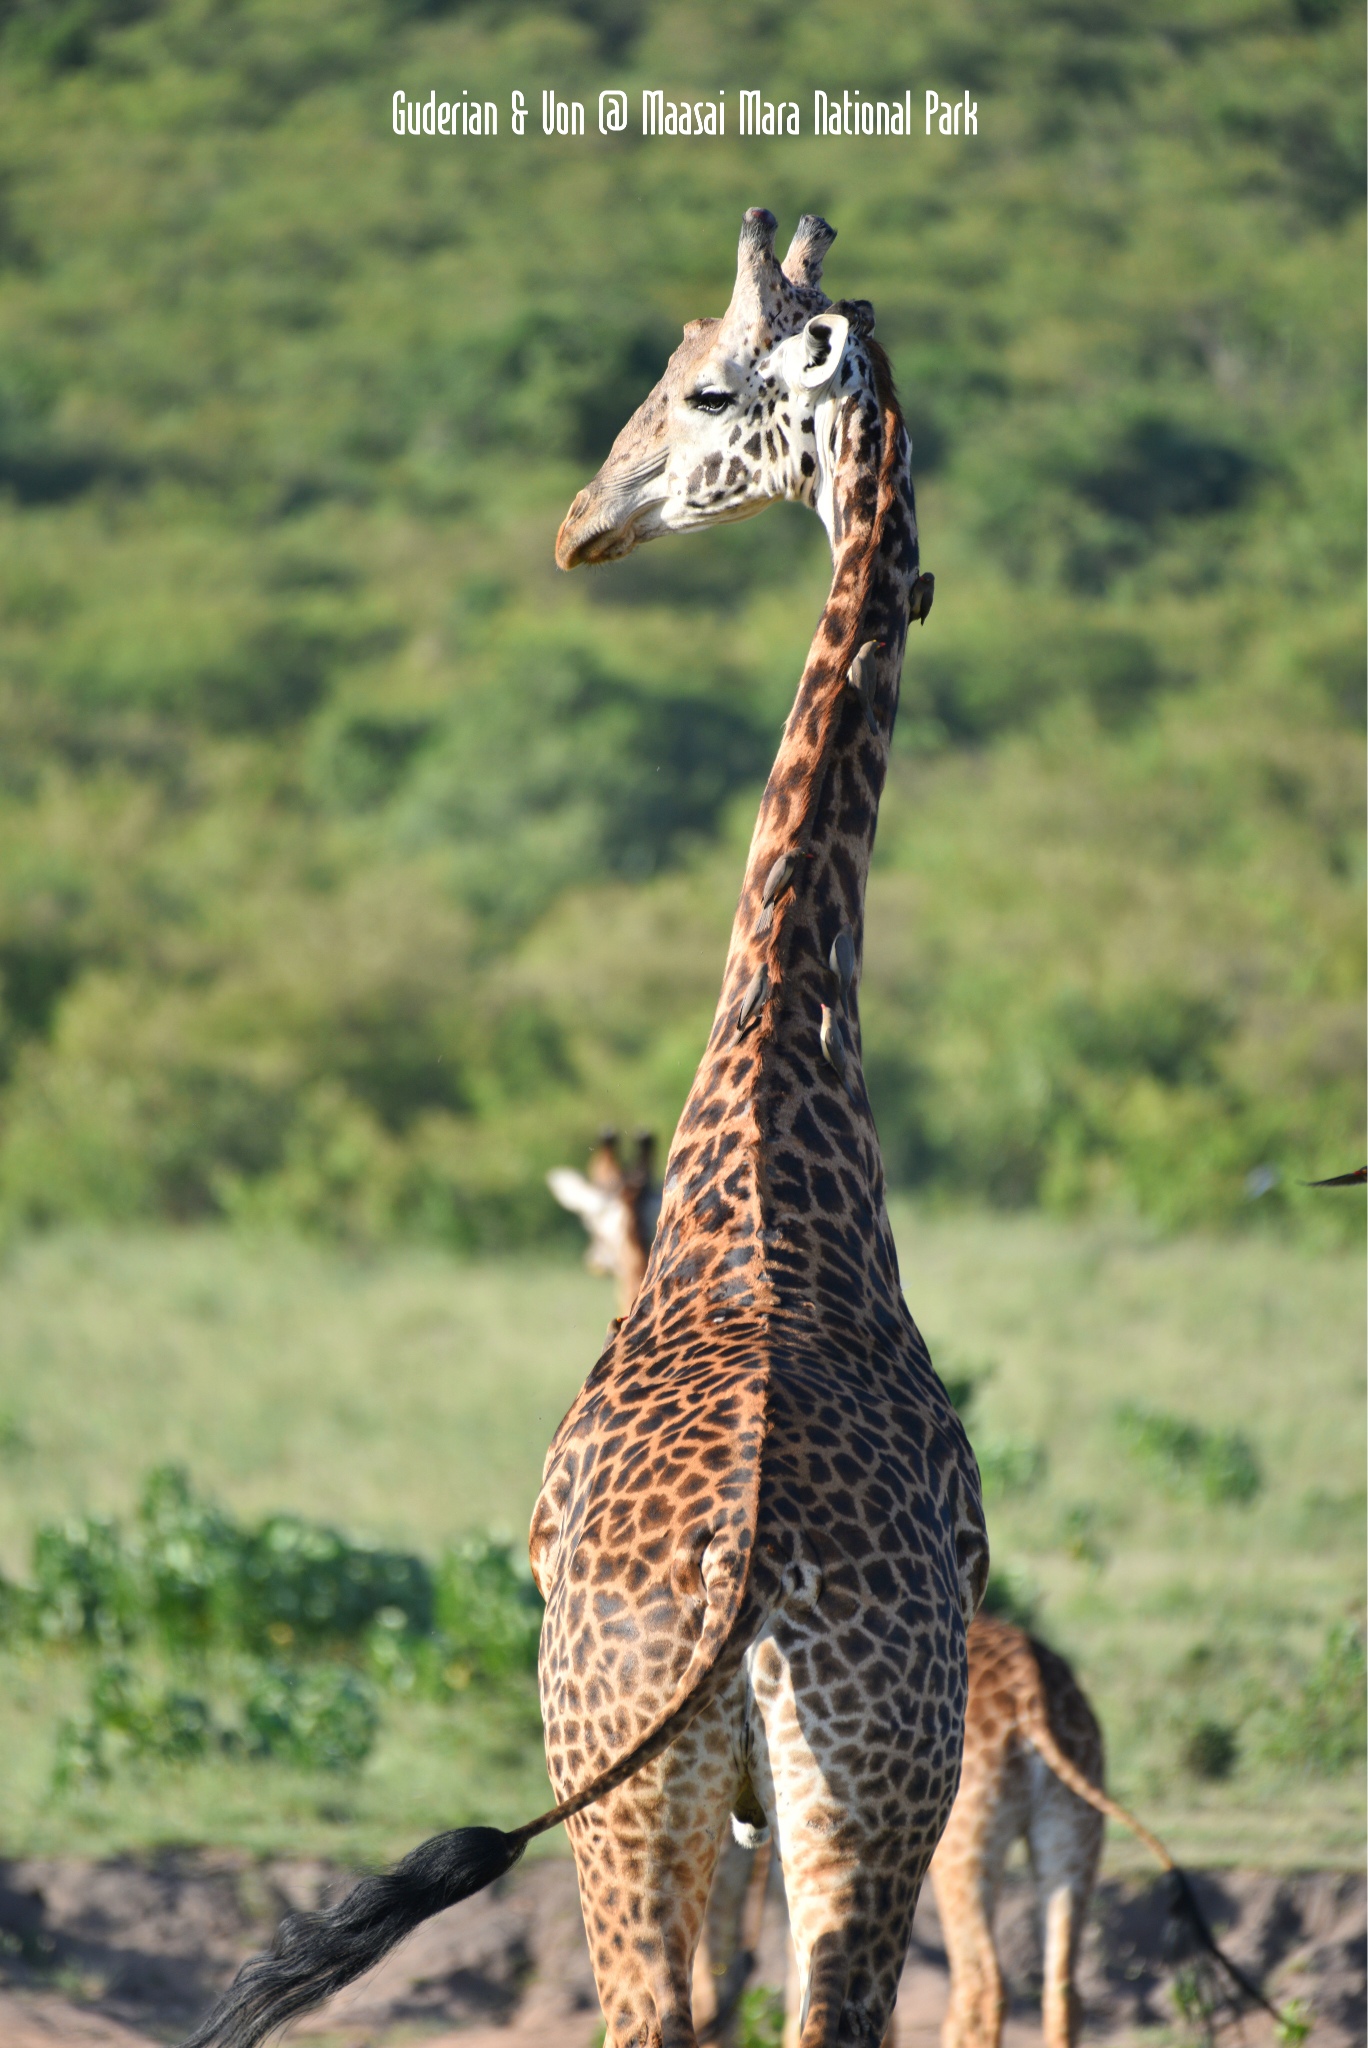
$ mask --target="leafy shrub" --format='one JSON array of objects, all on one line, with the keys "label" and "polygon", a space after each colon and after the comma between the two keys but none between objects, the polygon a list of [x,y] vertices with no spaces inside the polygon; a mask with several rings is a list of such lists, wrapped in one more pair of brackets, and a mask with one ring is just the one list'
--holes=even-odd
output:
[{"label": "leafy shrub", "polygon": [[1296,1697],[1277,1704],[1263,1747],[1271,1759],[1329,1777],[1361,1764],[1368,1744],[1368,1709],[1365,1704],[1365,1645],[1362,1631],[1342,1623],[1331,1629],[1319,1660]]},{"label": "leafy shrub", "polygon": [[145,1483],[137,1511],[135,1528],[142,1608],[150,1625],[170,1647],[201,1648],[231,1633],[239,1604],[237,1591],[242,1552],[241,1532],[219,1508],[196,1495],[183,1468],[168,1466],[154,1469]]},{"label": "leafy shrub", "polygon": [[130,1642],[139,1631],[141,1605],[138,1583],[125,1545],[116,1523],[88,1515],[39,1529],[33,1545],[33,1596],[29,1610],[39,1635],[45,1639],[114,1648]]},{"label": "leafy shrub", "polygon": [[88,1780],[106,1781],[120,1766],[149,1762],[189,1762],[204,1756],[211,1748],[259,1760],[273,1759],[301,1768],[334,1770],[355,1767],[371,1752],[380,1722],[373,1688],[358,1674],[333,1664],[296,1669],[268,1664],[250,1675],[237,1717],[216,1721],[207,1699],[175,1685],[162,1686],[139,1674],[126,1661],[99,1665],[90,1682],[86,1717],[60,1724],[52,1782],[62,1791]]},{"label": "leafy shrub", "polygon": [[[660,370],[683,314],[717,304],[729,266],[702,157],[641,208],[633,149],[556,154],[504,149],[487,190],[472,154],[398,150],[367,115],[370,82],[422,46],[494,81],[524,63],[528,9],[408,0],[351,9],[204,9],[194,0],[0,0],[0,106],[17,166],[53,143],[49,186],[0,176],[0,265],[22,280],[0,354],[0,973],[0,1206],[21,1221],[224,1213],[226,1188],[269,1186],[279,1216],[318,1232],[529,1241],[560,1229],[532,1160],[518,1201],[502,1166],[524,1112],[555,1114],[568,1071],[596,1075],[631,1116],[669,1125],[691,1068],[670,977],[615,974],[611,927],[638,929],[698,878],[674,951],[715,975],[741,854],[694,869],[764,770],[822,596],[822,534],[796,506],[554,585],[545,576],[554,520]],[[871,945],[862,1019],[893,1174],[1005,1202],[1136,1209],[1164,1223],[1348,1230],[1346,1211],[1295,1191],[1309,1154],[1360,1123],[1358,794],[1338,720],[1362,709],[1361,512],[1350,454],[1361,391],[1350,302],[1363,153],[1353,12],[1323,0],[1245,15],[1180,52],[1153,47],[1144,10],[1077,4],[1047,57],[1030,8],[965,41],[948,0],[893,26],[892,73],[953,42],[961,76],[1019,78],[1036,175],[1010,223],[968,154],[940,166],[913,207],[894,159],[869,172],[880,246],[860,253],[909,403],[918,476],[935,469],[944,597],[908,665],[879,885],[923,888],[899,988]],[[292,942],[365,876],[391,901],[366,929],[388,935],[427,849],[479,933],[469,966],[411,925],[393,949],[409,969],[438,961],[457,1019],[477,1017],[509,972],[540,979],[508,1088],[500,1028],[463,1037],[403,972],[375,978],[361,1033],[329,977],[365,950],[338,933],[309,953]],[[1112,1027],[1153,965],[1184,958],[1230,1026],[1186,1047],[1165,1027],[1125,1065]],[[702,50],[716,31],[708,8],[572,0],[549,32],[630,64],[639,34]],[[210,193],[243,124],[272,123],[274,146],[242,164],[244,236],[195,205],[143,232],[146,131],[163,136],[171,189]],[[756,32],[777,75],[830,76],[842,14],[768,10]],[[554,948],[582,890],[604,939],[602,1024],[583,1019],[591,977]],[[1100,1066],[1054,1012],[1070,985],[1107,1026]],[[1266,601],[1290,534],[1315,570],[1298,603]],[[434,1162],[418,1115],[448,1116],[469,1163]],[[1172,175],[1128,179],[1117,153],[1114,94],[1142,165],[1163,156]],[[553,264],[513,261],[545,190]],[[1282,1166],[1280,1190],[1252,1214],[1239,1186],[1257,1160]],[[1296,221],[1315,224],[1316,267],[1279,270]],[[928,205],[954,232],[929,261],[916,236]],[[187,60],[204,95],[200,119],[179,117]],[[741,175],[744,143],[719,141],[723,184]],[[99,1030],[93,977],[125,999]],[[1065,335],[1067,374],[1027,374]],[[224,376],[226,336],[252,376]],[[69,320],[73,292],[102,320]]]},{"label": "leafy shrub", "polygon": [[999,1499],[1024,1495],[1033,1491],[1042,1483],[1048,1468],[1048,1456],[1044,1446],[1023,1439],[1004,1437],[984,1439],[974,1444],[986,1497]]},{"label": "leafy shrub", "polygon": [[1226,1779],[1233,1773],[1239,1758],[1239,1743],[1235,1730],[1226,1724],[1215,1720],[1202,1720],[1189,1732],[1182,1746],[1182,1762],[1185,1769],[1200,1780],[1219,1781]]},{"label": "leafy shrub", "polygon": [[433,1619],[433,1583],[430,1569],[417,1557],[351,1542],[334,1530],[285,1514],[270,1517],[242,1540],[237,1589],[237,1632],[244,1646],[253,1650],[300,1648],[359,1641],[381,1610],[397,1609],[414,1632],[425,1635]]},{"label": "leafy shrub", "polygon": [[[259,1655],[360,1643],[381,1610],[396,1610],[416,1635],[431,1632],[435,1594],[431,1569],[417,1556],[350,1540],[335,1530],[285,1513],[269,1517],[254,1528],[242,1528],[213,1503],[198,1496],[181,1468],[163,1466],[148,1476],[131,1533],[112,1521],[86,1517],[39,1529],[33,1548],[33,1591],[12,1590],[5,1605],[16,1627],[26,1621],[45,1639],[119,1647],[153,1633],[172,1648],[236,1647]],[[507,1646],[501,1634],[492,1653],[500,1671],[508,1664]],[[477,1632],[468,1653],[480,1656]]]},{"label": "leafy shrub", "polygon": [[125,1662],[100,1665],[89,1686],[89,1713],[83,1722],[63,1722],[58,1732],[54,1785],[63,1790],[87,1778],[106,1779],[118,1764],[129,1761],[188,1761],[204,1754],[214,1736],[210,1708],[200,1696],[175,1688],[159,1689],[142,1682]]},{"label": "leafy shrub", "polygon": [[1244,1433],[1234,1430],[1209,1430],[1199,1424],[1128,1402],[1119,1406],[1114,1416],[1131,1453],[1175,1493],[1194,1492],[1212,1505],[1248,1504],[1262,1488],[1263,1472],[1256,1452]]},{"label": "leafy shrub", "polygon": [[785,2009],[783,1996],[777,1991],[763,1986],[750,1988],[741,1997],[737,2018],[737,2048],[781,2048],[784,2034]]},{"label": "leafy shrub", "polygon": [[[122,1659],[100,1663],[92,1677],[87,1715],[59,1730],[55,1781],[59,1788],[106,1776],[124,1762],[194,1758],[212,1747],[311,1769],[351,1768],[370,1752],[379,1723],[376,1685],[442,1699],[474,1683],[517,1684],[536,1668],[541,1599],[509,1543],[473,1536],[450,1548],[435,1573],[422,1558],[349,1539],[334,1529],[283,1513],[245,1527],[196,1491],[183,1469],[165,1465],[147,1476],[131,1529],[91,1516],[44,1528],[35,1537],[32,1587],[0,1582],[0,1637],[108,1652],[155,1645],[173,1660],[192,1653],[198,1684],[213,1675],[227,1703],[217,1721],[201,1694],[155,1682]],[[348,1667],[363,1659],[369,1675]]]},{"label": "leafy shrub", "polygon": [[1134,420],[1098,466],[1076,478],[1076,487],[1084,498],[1118,520],[1148,529],[1167,519],[1203,517],[1238,505],[1258,476],[1259,466],[1245,451],[1169,419],[1152,416]]},{"label": "leafy shrub", "polygon": [[356,1673],[340,1667],[321,1665],[298,1670],[282,1666],[267,1667],[256,1681],[245,1702],[244,1720],[250,1754],[285,1761],[299,1768],[337,1770],[357,1767],[372,1750],[379,1725],[379,1710],[372,1688]]},{"label": "leafy shrub", "polygon": [[0,1645],[34,1633],[34,1597],[31,1590],[18,1586],[0,1573]]},{"label": "leafy shrub", "polygon": [[435,1615],[437,1631],[449,1660],[494,1679],[535,1670],[543,1604],[524,1562],[516,1561],[511,1544],[473,1536],[447,1550],[439,1569],[436,1586]]}]

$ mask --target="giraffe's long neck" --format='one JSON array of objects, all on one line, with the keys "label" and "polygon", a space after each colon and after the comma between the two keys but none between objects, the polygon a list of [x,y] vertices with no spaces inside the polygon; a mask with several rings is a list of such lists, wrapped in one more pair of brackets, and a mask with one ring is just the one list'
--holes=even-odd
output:
[{"label": "giraffe's long neck", "polygon": [[[901,1313],[897,1266],[884,1209],[882,1163],[861,1072],[858,991],[866,884],[900,681],[911,585],[917,573],[917,535],[906,440],[890,389],[880,398],[871,388],[833,403],[818,425],[826,456],[813,493],[833,541],[833,581],[758,814],[712,1034],[678,1127],[666,1174],[661,1216],[644,1292],[687,1300],[721,1316],[796,1306],[839,1314],[842,1297],[872,1291],[889,1314]],[[869,640],[877,643],[867,704],[846,680],[857,651]],[[846,991],[828,961],[843,932],[852,974]]]}]

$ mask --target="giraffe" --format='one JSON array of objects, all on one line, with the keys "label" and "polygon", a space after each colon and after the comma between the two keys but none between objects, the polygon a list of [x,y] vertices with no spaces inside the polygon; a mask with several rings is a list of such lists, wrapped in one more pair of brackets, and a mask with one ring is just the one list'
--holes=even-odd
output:
[{"label": "giraffe", "polygon": [[619,1320],[629,1312],[644,1275],[659,1211],[660,1190],[654,1178],[654,1140],[649,1132],[638,1133],[636,1162],[628,1169],[620,1158],[616,1131],[605,1130],[589,1163],[587,1176],[567,1167],[553,1168],[545,1177],[555,1200],[579,1218],[590,1240],[584,1260],[589,1270],[615,1279],[618,1292]]},{"label": "giraffe", "polygon": [[782,267],[773,254],[774,216],[755,208],[744,216],[733,296],[722,320],[690,321],[667,367],[563,522],[555,550],[561,567],[622,556],[644,539],[743,517],[784,496],[815,507],[833,544],[833,580],[760,806],[713,1026],[667,1160],[657,1232],[641,1288],[551,1441],[529,1541],[532,1569],[546,1602],[539,1667],[547,1762],[557,1803],[518,1829],[463,1828],[436,1836],[323,1912],[287,1919],[270,1954],[249,1962],[193,2039],[193,2048],[244,2048],[355,1978],[425,1918],[495,1880],[539,1833],[567,1823],[609,2048],[695,2048],[690,1971],[727,1816],[774,1835],[785,1878],[801,1981],[801,2048],[877,2048],[892,2009],[918,1892],[959,1781],[968,1634],[989,1570],[977,1463],[902,1296],[859,1050],[858,992],[864,892],[911,608],[924,609],[907,436],[867,302],[830,303],[819,282],[833,230],[805,215]]},{"label": "giraffe", "polygon": [[960,1791],[930,1869],[951,1976],[950,1998],[942,2030],[942,2048],[999,2048],[1006,1998],[993,1935],[993,1919],[1008,1851],[1019,1838],[1028,1844],[1042,1922],[1044,1958],[1042,2018],[1046,2048],[1075,2048],[1080,2014],[1074,1982],[1078,1949],[1101,1854],[1104,1818],[1095,1801],[1103,1782],[1104,1745],[1096,1716],[1065,1659],[1009,1622],[979,1614],[969,1636],[969,1700]]},{"label": "giraffe", "polygon": [[[1218,1945],[1184,1875],[1163,1843],[1104,1789],[1104,1745],[1096,1714],[1066,1659],[1039,1639],[1007,1620],[980,1611],[968,1632],[968,1692],[959,1791],[929,1868],[952,1981],[941,2037],[942,2048],[1000,2048],[1006,2000],[992,1926],[1007,1856],[1015,1841],[1025,1841],[1032,1865],[1043,1937],[1042,2023],[1046,2048],[1076,2048],[1081,2020],[1075,1981],[1079,1945],[1099,1863],[1106,1817],[1115,1820],[1143,1841],[1173,1882],[1173,1911],[1231,1979],[1236,1991],[1282,2023],[1284,2018]],[[727,1967],[728,1988],[737,1979],[736,1957],[751,1961],[756,1948],[756,1899],[764,1894],[768,1865],[748,1858],[739,1836],[720,1872],[709,1908],[709,1938]],[[795,2048],[799,2036],[792,1953],[783,2048]],[[894,2048],[896,2033],[890,2026],[884,2048]]]},{"label": "giraffe", "polygon": [[1046,2048],[1075,2048],[1081,2019],[1075,1980],[1078,1949],[1101,1854],[1105,1818],[1121,1823],[1149,1849],[1171,1880],[1173,1912],[1243,1994],[1282,2025],[1283,2017],[1217,1944],[1188,1882],[1165,1846],[1135,1815],[1104,1792],[1104,1740],[1094,1710],[1067,1661],[1049,1646],[1005,1619],[980,1613],[969,1630],[969,1692],[960,1790],[930,1868],[951,1974],[951,1994],[942,2032],[942,2048],[1000,2048],[1005,2002],[992,1921],[1008,1851],[1016,1839],[1026,1839],[1034,1874],[1043,1935],[1042,2025]]}]

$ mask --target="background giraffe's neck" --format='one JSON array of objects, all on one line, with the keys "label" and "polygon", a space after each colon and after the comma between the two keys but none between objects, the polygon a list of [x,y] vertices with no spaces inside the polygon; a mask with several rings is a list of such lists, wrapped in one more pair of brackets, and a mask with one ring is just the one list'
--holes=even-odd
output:
[{"label": "background giraffe's neck", "polygon": [[[832,461],[824,487],[835,558],[833,581],[758,814],[714,1026],[670,1152],[659,1227],[644,1291],[703,1289],[705,1308],[720,1314],[794,1306],[836,1313],[853,1267],[891,1313],[901,1311],[896,1260],[884,1210],[882,1165],[861,1071],[857,997],[866,883],[899,688],[910,586],[917,572],[917,536],[906,437],[881,365],[878,386],[834,402],[826,426]],[[869,639],[879,642],[871,694],[876,731],[845,677],[856,652]],[[854,978],[842,1003],[827,961],[843,928],[851,939]],[[775,862],[793,855],[792,880],[767,910],[761,899]],[[833,1011],[835,1065],[822,1044],[823,1004]],[[753,1008],[748,1028],[737,1030],[749,993]]]}]

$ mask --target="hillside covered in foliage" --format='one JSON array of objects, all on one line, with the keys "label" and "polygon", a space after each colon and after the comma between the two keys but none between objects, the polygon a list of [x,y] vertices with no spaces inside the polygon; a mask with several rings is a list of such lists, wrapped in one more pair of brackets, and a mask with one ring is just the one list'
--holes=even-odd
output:
[{"label": "hillside covered in foliage", "polygon": [[[914,433],[924,560],[937,574],[936,612],[912,645],[872,888],[863,1016],[869,1080],[894,1181],[1007,1204],[1120,1205],[1176,1226],[1269,1216],[1320,1230],[1351,1218],[1298,1183],[1360,1162],[1363,1120],[1362,36],[1359,10],[1324,0],[926,0],[915,9],[797,0],[523,0],[0,0],[0,1213],[14,1222],[231,1214],[366,1238],[411,1232],[456,1245],[518,1241],[560,1227],[540,1177],[608,1121],[671,1129],[709,1023],[752,811],[826,586],[823,534],[796,508],[565,579],[550,559],[555,526],[690,318],[726,304],[742,208],[823,212],[839,229],[828,286],[874,302]],[[647,140],[592,132],[602,85],[690,94],[757,86],[810,107],[813,86],[974,95],[977,139]],[[526,137],[398,139],[389,124],[394,90],[530,102]],[[588,137],[544,140],[534,113],[546,85],[591,107]]]}]

